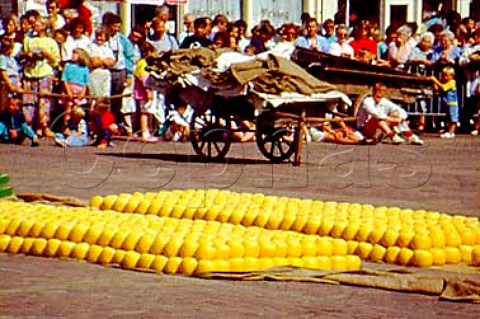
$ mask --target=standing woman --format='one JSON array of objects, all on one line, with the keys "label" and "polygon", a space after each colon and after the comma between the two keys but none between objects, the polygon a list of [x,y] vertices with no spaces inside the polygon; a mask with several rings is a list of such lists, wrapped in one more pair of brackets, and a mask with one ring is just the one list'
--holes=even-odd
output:
[{"label": "standing woman", "polygon": [[[51,93],[53,86],[54,69],[59,62],[59,49],[54,39],[46,35],[45,31],[48,23],[46,19],[40,18],[33,24],[33,31],[38,35],[33,38],[25,37],[22,54],[27,62],[24,67],[24,91],[36,93]],[[52,103],[51,97],[29,94],[25,94],[23,104],[30,107],[30,112],[26,112],[30,117],[30,121],[36,114],[36,127],[38,136],[44,135],[50,138],[54,136],[49,127],[50,123],[50,111]]]},{"label": "standing woman", "polygon": [[4,38],[7,38],[12,40],[14,46],[12,55],[16,57],[20,53],[22,46],[23,39],[22,41],[20,41],[16,40],[17,36],[18,26],[18,24],[15,17],[13,16],[6,16],[2,21],[4,29],[4,33],[0,36],[0,40]]},{"label": "standing woman", "polygon": [[396,41],[389,43],[388,50],[388,59],[392,67],[399,69],[404,69],[410,55],[414,47],[411,40],[412,30],[409,26],[403,25],[396,30],[397,36]]},{"label": "standing woman", "polygon": [[132,45],[134,54],[134,61],[135,63],[139,60],[141,59],[141,47],[146,40],[145,28],[140,25],[136,25],[132,28],[131,32],[128,37]]},{"label": "standing woman", "polygon": [[111,92],[111,77],[110,68],[112,68],[116,61],[112,50],[107,46],[108,33],[102,28],[98,28],[95,32],[95,38],[90,47],[90,84],[89,93],[94,96],[103,97],[108,97]]},{"label": "standing woman", "polygon": [[19,22],[19,27],[15,35],[14,41],[17,42],[21,43],[23,46],[23,42],[25,38],[30,36],[31,34],[31,25],[30,25],[28,16],[25,14],[20,17]]},{"label": "standing woman", "polygon": [[[375,60],[377,57],[377,42],[370,38],[371,34],[371,26],[369,20],[362,20],[357,24],[355,26],[353,32],[353,39],[349,43],[354,50],[355,58],[361,60]],[[367,58],[363,57],[368,54]]]},{"label": "standing woman", "polygon": [[73,55],[73,50],[79,48],[83,49],[89,52],[89,48],[91,44],[91,39],[87,35],[85,31],[85,24],[83,20],[79,18],[73,18],[68,25],[70,33],[66,40],[61,49],[62,58],[62,62],[67,62],[71,60]]},{"label": "standing woman", "polygon": [[226,31],[228,33],[230,41],[229,46],[229,48],[239,52],[240,50],[239,45],[240,37],[239,32],[239,28],[233,23],[228,23]]},{"label": "standing woman", "polygon": [[354,58],[354,51],[352,47],[347,43],[348,33],[348,26],[341,24],[336,27],[336,42],[331,43],[328,53],[333,54],[331,55],[339,56],[352,59]]},{"label": "standing woman", "polygon": [[297,26],[291,23],[283,25],[278,32],[280,36],[280,41],[274,46],[270,52],[274,54],[279,55],[285,58],[290,59],[295,49],[295,42],[297,38]]},{"label": "standing woman", "polygon": [[439,45],[434,50],[433,56],[432,60],[434,61],[434,67],[437,74],[446,66],[451,66],[456,67],[457,62],[461,55],[461,49],[454,44],[455,37],[454,33],[448,30],[445,30],[440,33],[439,38]]}]

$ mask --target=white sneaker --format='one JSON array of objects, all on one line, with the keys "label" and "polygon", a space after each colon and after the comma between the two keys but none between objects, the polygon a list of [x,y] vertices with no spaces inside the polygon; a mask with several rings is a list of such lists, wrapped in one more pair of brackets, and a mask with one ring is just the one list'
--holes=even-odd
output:
[{"label": "white sneaker", "polygon": [[424,143],[424,141],[420,139],[417,135],[413,134],[415,135],[410,136],[408,139],[408,143],[412,145],[423,145]]},{"label": "white sneaker", "polygon": [[180,141],[180,140],[182,136],[180,132],[176,132],[173,137],[172,140],[173,142],[177,142]]},{"label": "white sneaker", "polygon": [[403,143],[406,141],[403,138],[398,135],[395,134],[391,139],[391,143],[395,145],[398,145]]},{"label": "white sneaker", "polygon": [[158,143],[159,141],[159,139],[157,137],[149,136],[141,139],[145,143]]},{"label": "white sneaker", "polygon": [[310,135],[313,141],[321,142],[325,137],[326,135],[326,133],[320,130],[313,127],[311,127],[310,130]]},{"label": "white sneaker", "polygon": [[440,137],[444,139],[450,139],[455,138],[455,134],[454,133],[446,132],[440,135]]},{"label": "white sneaker", "polygon": [[472,136],[478,136],[479,135],[479,131],[477,130],[473,130],[471,133]]},{"label": "white sneaker", "polygon": [[55,144],[61,147],[65,147],[64,148],[68,145],[66,145],[66,141],[65,139],[55,138],[54,140]]}]

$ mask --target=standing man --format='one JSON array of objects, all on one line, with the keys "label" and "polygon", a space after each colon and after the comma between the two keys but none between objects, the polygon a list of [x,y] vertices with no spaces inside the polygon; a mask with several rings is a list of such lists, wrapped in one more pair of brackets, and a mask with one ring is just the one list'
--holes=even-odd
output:
[{"label": "standing man", "polygon": [[185,28],[184,31],[181,32],[178,38],[178,42],[181,43],[188,37],[193,35],[194,33],[194,20],[195,20],[193,15],[188,13],[184,15],[183,22]]},{"label": "standing man", "polygon": [[202,17],[195,19],[194,24],[194,34],[186,38],[182,43],[180,48],[185,49],[191,48],[206,47],[211,47],[214,43],[208,39],[208,25],[207,18]]},{"label": "standing man", "polygon": [[53,31],[64,27],[66,23],[65,19],[64,18],[60,13],[61,8],[58,2],[58,0],[47,0],[46,7],[47,5],[48,18],[49,28],[48,26],[49,31],[53,32]]},{"label": "standing man", "polygon": [[155,11],[155,17],[157,17],[164,22],[167,29],[167,33],[172,34],[176,33],[175,32],[175,25],[171,23],[174,21],[169,21],[170,17],[170,10],[168,6],[166,5],[160,5]]},{"label": "standing man", "polygon": [[[122,23],[121,18],[117,15],[109,12],[108,15],[104,16],[104,26],[109,34],[109,38],[107,44],[109,48],[113,51],[116,61],[115,65],[111,68],[112,78],[111,95],[115,95],[122,94],[126,86],[132,86],[132,81],[134,62],[134,57],[133,46],[127,37],[119,32]],[[121,112],[122,102],[122,98],[117,98],[111,100],[111,110],[115,117],[117,123],[124,123],[124,118]]]},{"label": "standing man", "polygon": [[333,20],[331,19],[326,19],[323,23],[323,33],[324,37],[330,45],[338,40],[335,34],[335,25]]},{"label": "standing man", "polygon": [[318,26],[317,20],[314,18],[308,18],[306,24],[306,35],[297,38],[296,42],[296,46],[322,52],[329,52],[329,42],[323,37],[317,34]]},{"label": "standing man", "polygon": [[173,50],[178,50],[179,46],[175,37],[167,33],[165,22],[157,16],[157,17],[153,18],[151,26],[153,33],[147,40],[154,46],[156,50],[155,54],[159,54]]}]

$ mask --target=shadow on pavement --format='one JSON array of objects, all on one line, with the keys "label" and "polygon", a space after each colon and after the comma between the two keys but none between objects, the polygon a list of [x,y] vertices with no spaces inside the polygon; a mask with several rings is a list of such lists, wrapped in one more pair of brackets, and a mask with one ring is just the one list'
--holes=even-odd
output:
[{"label": "shadow on pavement", "polygon": [[[220,163],[248,165],[268,164],[271,165],[272,163],[271,161],[260,159],[232,158],[228,157],[223,159],[216,160],[212,160],[204,159],[198,156],[194,155],[177,154],[173,153],[160,153],[162,154],[154,153],[147,154],[149,153],[125,152],[113,152],[109,153],[97,153],[97,155],[104,156],[120,157],[124,158],[135,159],[154,159],[166,161],[186,163],[190,162],[193,163]],[[286,164],[290,165],[289,161],[280,164]]]}]

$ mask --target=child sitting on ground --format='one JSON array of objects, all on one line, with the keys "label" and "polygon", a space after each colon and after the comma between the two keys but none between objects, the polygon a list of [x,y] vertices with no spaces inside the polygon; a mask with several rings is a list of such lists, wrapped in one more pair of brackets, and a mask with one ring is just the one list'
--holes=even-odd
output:
[{"label": "child sitting on ground", "polygon": [[67,122],[66,127],[63,133],[55,133],[55,141],[57,145],[64,147],[68,146],[71,147],[77,147],[86,146],[89,140],[88,127],[85,118],[85,112],[82,108],[77,106],[73,108],[72,114],[72,118]]},{"label": "child sitting on ground", "polygon": [[193,114],[193,109],[189,105],[178,99],[178,100],[173,111],[170,111],[165,121],[163,131],[165,132],[163,136],[165,140],[171,140],[175,142],[184,142],[189,140],[190,129],[189,128],[190,124]]},{"label": "child sitting on ground", "polygon": [[24,115],[21,109],[21,99],[15,96],[11,96],[8,101],[8,108],[0,114],[0,141],[10,143],[21,144],[27,136],[31,141],[31,146],[34,147],[39,146],[39,141],[37,136],[31,127],[27,123]]},{"label": "child sitting on ground", "polygon": [[455,71],[453,67],[447,66],[442,69],[441,76],[440,80],[433,76],[431,78],[434,82],[436,89],[441,90],[441,107],[442,111],[446,113],[448,117],[449,125],[448,131],[440,135],[441,138],[455,138],[455,133],[457,124],[459,120],[459,112],[457,90],[455,78]]},{"label": "child sitting on ground", "polygon": [[353,129],[353,128],[347,126],[344,122],[341,121],[337,123],[339,128],[333,128],[330,123],[326,123],[319,128],[311,127],[309,131],[311,137],[313,141],[333,143],[348,145],[353,145],[362,144],[365,140],[365,139],[362,133]]},{"label": "child sitting on ground", "polygon": [[95,104],[94,109],[91,113],[91,117],[90,123],[91,125],[90,130],[95,137],[95,143],[99,149],[103,149],[108,146],[112,146],[111,139],[112,135],[118,133],[118,127],[115,123],[115,117],[110,110],[110,101],[105,98],[99,98]]}]

